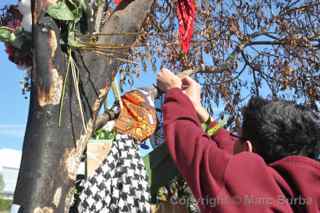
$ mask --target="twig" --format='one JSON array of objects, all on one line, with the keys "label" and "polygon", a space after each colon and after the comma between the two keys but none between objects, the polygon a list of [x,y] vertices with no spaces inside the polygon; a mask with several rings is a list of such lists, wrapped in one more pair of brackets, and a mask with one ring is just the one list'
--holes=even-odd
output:
[{"label": "twig", "polygon": [[128,59],[116,57],[115,58],[113,53],[106,53],[102,51],[97,51],[99,50],[95,51],[94,52],[100,55],[102,55],[108,57],[112,57],[112,58],[123,62],[128,63],[139,65],[138,63]]},{"label": "twig", "polygon": [[[197,73],[211,73],[209,74],[217,73],[221,73],[225,71],[230,69],[232,65],[233,64],[228,61],[227,62],[221,65],[217,66],[206,66],[204,65],[200,66],[190,69],[185,70],[178,74],[177,74],[179,77],[190,76]],[[157,86],[158,85],[154,85],[150,88],[153,98],[155,98],[159,97],[162,93]]]},{"label": "twig", "polygon": [[115,98],[119,103],[121,111],[123,108],[123,103],[121,98],[121,94],[119,88],[119,87],[115,79],[114,78],[111,84],[111,87],[114,94]]},{"label": "twig", "polygon": [[245,62],[245,64],[247,64],[252,70],[253,78],[255,86],[255,92],[258,97],[259,95],[259,86],[257,80],[255,71],[256,73],[257,69],[253,66],[252,65],[249,61],[249,59],[248,59],[243,51],[241,51],[241,54]]},{"label": "twig", "polygon": [[70,60],[68,60],[67,66],[67,70],[65,75],[63,87],[62,92],[60,104],[59,114],[58,125],[60,128],[61,124],[62,114],[64,102],[65,91],[68,78],[70,69]]},{"label": "twig", "polygon": [[280,14],[279,13],[279,17],[286,15],[288,15],[294,12],[299,11],[303,11],[310,8],[317,6],[320,4],[318,1],[317,3],[306,5],[301,6],[293,8],[291,8],[287,10]]},{"label": "twig", "polygon": [[[279,45],[288,46],[292,46],[289,42],[285,41],[291,38],[285,38],[277,41],[253,41],[245,44],[244,47],[259,45]],[[306,48],[314,47],[316,48],[319,46],[317,45],[312,45],[308,46],[299,44],[296,44],[297,47]]]},{"label": "twig", "polygon": [[259,95],[259,85],[257,79],[255,70],[252,70],[253,77],[255,86],[256,94],[258,97]]},{"label": "twig", "polygon": [[86,123],[85,121],[83,108],[81,98],[79,87],[79,83],[77,75],[77,69],[74,62],[71,54],[71,50],[69,50],[69,58],[71,67],[71,71],[73,79],[76,95],[79,105],[79,109],[81,114],[81,118],[85,132],[87,133]]},{"label": "twig", "polygon": [[247,65],[246,63],[241,70],[241,71],[236,74],[237,75],[233,77],[219,82],[214,83],[213,85],[219,85],[227,83],[235,80],[239,78],[241,74],[246,70],[244,69],[248,66]]},{"label": "twig", "polygon": [[98,36],[108,36],[121,35],[125,36],[132,35],[138,35],[142,33],[140,32],[120,32],[116,33],[116,32],[114,33],[93,33],[93,35]]},{"label": "twig", "polygon": [[250,42],[246,44],[245,43],[245,47],[249,46],[260,45],[285,45],[286,43],[282,41],[254,41]]},{"label": "twig", "polygon": [[97,130],[101,128],[109,121],[116,119],[118,117],[119,113],[112,110],[108,110],[106,111],[102,114],[97,117],[94,129]]},{"label": "twig", "polygon": [[183,76],[189,76],[198,73],[220,73],[225,71],[231,69],[232,64],[229,62],[227,62],[223,64],[218,66],[206,66],[204,65],[200,66],[190,69],[185,70],[178,74],[178,76],[182,77]]},{"label": "twig", "polygon": [[106,49],[129,49],[133,47],[134,46],[126,45],[121,46],[115,45],[102,44],[90,43],[82,43],[82,42],[80,43],[86,46],[80,47],[78,48],[83,49],[94,49],[92,50],[99,49],[103,50]]}]

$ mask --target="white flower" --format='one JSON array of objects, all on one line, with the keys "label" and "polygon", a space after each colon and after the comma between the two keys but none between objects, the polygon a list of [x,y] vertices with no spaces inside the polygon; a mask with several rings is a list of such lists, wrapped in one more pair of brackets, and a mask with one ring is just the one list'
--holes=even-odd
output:
[{"label": "white flower", "polygon": [[20,0],[19,4],[18,5],[18,9],[23,16],[23,21],[22,19],[21,27],[26,31],[31,32],[32,30],[32,22],[31,5],[31,0]]}]

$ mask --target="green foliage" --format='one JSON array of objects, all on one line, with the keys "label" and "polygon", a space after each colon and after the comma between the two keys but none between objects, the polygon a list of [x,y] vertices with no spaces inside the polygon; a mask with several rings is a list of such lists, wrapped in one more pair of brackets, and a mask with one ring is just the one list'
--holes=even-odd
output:
[{"label": "green foliage", "polygon": [[55,19],[63,21],[70,21],[74,27],[79,21],[86,12],[88,8],[87,2],[84,0],[75,1],[71,0],[67,0],[65,1],[59,1],[56,3],[49,6],[47,10],[48,15]]},{"label": "green foliage", "polygon": [[0,41],[10,44],[14,47],[20,50],[25,51],[29,51],[32,46],[32,40],[31,33],[27,32],[20,28],[14,31],[14,30],[4,26],[0,26]]},{"label": "green foliage", "polygon": [[6,199],[0,198],[0,211],[9,211],[10,207],[11,207],[12,201]]},{"label": "green foliage", "polygon": [[11,43],[15,41],[16,37],[15,35],[9,28],[5,27],[1,26],[3,27],[0,27],[0,41],[5,42]]},{"label": "green foliage", "polygon": [[84,0],[75,1],[71,0],[68,0],[64,1],[59,1],[56,3],[49,6],[47,10],[48,15],[57,20],[64,21],[66,21],[66,23],[68,31],[67,37],[65,43],[67,43],[69,47],[79,48],[84,46],[77,40],[76,35],[76,27],[79,22],[80,24],[80,21],[83,16],[86,12],[88,8],[87,2]]},{"label": "green foliage", "polygon": [[84,11],[88,9],[88,5],[86,0],[79,0],[79,3],[81,7]]},{"label": "green foliage", "polygon": [[70,47],[79,48],[84,46],[84,45],[80,43],[76,37],[75,32],[73,29],[73,26],[71,25],[69,25],[70,31],[69,29],[68,36],[68,46]]},{"label": "green foliage", "polygon": [[0,194],[3,190],[5,185],[4,184],[3,176],[1,174],[0,177]]},{"label": "green foliage", "polygon": [[104,129],[100,129],[96,131],[94,138],[100,140],[114,140],[116,136],[116,133],[113,131],[107,131]]},{"label": "green foliage", "polygon": [[69,8],[65,2],[60,1],[55,4],[50,5],[47,10],[47,13],[52,17],[58,20],[68,21],[72,21],[75,20],[75,17],[73,13]]},{"label": "green foliage", "polygon": [[75,2],[71,0],[68,0],[67,2],[69,6],[69,8],[72,12],[74,17],[74,23],[75,23],[79,22],[83,14],[86,11],[87,7],[86,2],[85,4],[84,0],[77,1]]}]

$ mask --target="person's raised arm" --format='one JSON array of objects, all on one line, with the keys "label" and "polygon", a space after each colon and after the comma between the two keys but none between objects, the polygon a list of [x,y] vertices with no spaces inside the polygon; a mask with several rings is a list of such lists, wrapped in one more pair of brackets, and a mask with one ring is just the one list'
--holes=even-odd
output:
[{"label": "person's raised arm", "polygon": [[191,102],[186,95],[182,93],[181,89],[173,88],[166,93],[165,104],[163,105],[164,121],[164,128],[165,140],[168,146],[169,151],[181,174],[185,177],[195,196],[198,200],[205,197],[213,197],[218,194],[223,184],[224,171],[231,157],[228,153],[223,150],[218,148],[215,142],[206,135],[201,128],[201,126]]},{"label": "person's raised arm", "polygon": [[[171,72],[164,70],[158,76],[158,86],[166,92],[165,102],[163,106],[165,140],[168,146],[170,153],[180,172],[185,177],[195,196],[199,199],[208,196],[212,197],[218,194],[223,184],[223,177],[225,168],[231,156],[223,150],[218,148],[216,143],[203,132],[197,113],[190,99],[179,87],[178,81]],[[177,82],[171,87],[169,82]]]},{"label": "person's raised arm", "polygon": [[[210,130],[210,128],[215,129],[219,124],[211,118],[209,114],[206,109],[202,106],[200,96],[201,98],[201,88],[199,84],[191,78],[187,76],[183,78],[182,79],[182,85],[183,91],[189,98],[192,103],[194,108],[201,123],[206,123],[209,119],[210,123],[208,125]],[[226,129],[222,128],[218,128],[212,135],[209,136],[217,143],[217,145],[219,148],[224,150],[231,154],[233,154],[234,150],[234,146],[235,140]]]}]

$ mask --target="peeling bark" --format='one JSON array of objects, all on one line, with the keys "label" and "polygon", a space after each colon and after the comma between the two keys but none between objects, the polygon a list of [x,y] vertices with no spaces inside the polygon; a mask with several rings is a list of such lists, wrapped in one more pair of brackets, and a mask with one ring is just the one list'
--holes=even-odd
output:
[{"label": "peeling bark", "polygon": [[47,92],[40,87],[38,87],[38,102],[41,107],[43,107],[47,105],[58,105],[60,102],[62,92],[63,84],[63,80],[61,75],[59,75],[59,73],[57,69],[54,68],[48,71],[48,75],[50,75],[51,82],[49,87],[49,91]]},{"label": "peeling bark", "polygon": [[[81,156],[94,129],[95,120],[108,91],[112,80],[120,64],[117,60],[110,59],[106,60],[105,56],[98,55],[93,52],[83,50],[73,52],[80,72],[80,90],[87,132],[84,128],[81,120],[82,115],[79,110],[79,105],[71,77],[67,78],[65,96],[61,97],[62,87],[67,68],[66,57],[59,44],[60,32],[54,21],[49,17],[44,15],[47,6],[54,1],[32,0],[33,14],[33,25],[34,67],[32,73],[32,83],[29,114],[26,133],[24,139],[22,160],[13,203],[21,206],[20,212],[68,212],[70,207],[74,191],[74,182]],[[124,1],[117,9],[102,28],[102,33],[138,32],[151,8],[153,1],[145,0],[136,0],[134,1]],[[138,35],[129,35],[127,36],[114,36],[99,38],[98,43],[105,43],[115,45],[133,45]],[[63,98],[62,115],[62,122],[60,128],[58,124],[61,98]],[[127,55],[129,49],[121,49],[120,53]]]},{"label": "peeling bark", "polygon": [[38,207],[34,209],[33,213],[53,213],[54,211],[52,208],[48,207],[44,207],[42,208]]},{"label": "peeling bark", "polygon": [[62,162],[63,167],[65,167],[67,172],[66,175],[69,179],[73,181],[76,179],[76,175],[81,158],[81,156],[86,147],[86,145],[90,138],[93,132],[93,123],[91,119],[88,123],[87,127],[87,131],[88,132],[81,134],[79,140],[76,141],[76,146],[75,146],[71,149],[66,149],[63,155]]},{"label": "peeling bark", "polygon": [[51,30],[49,30],[49,49],[51,49],[51,59],[55,57],[56,51],[57,51],[58,43],[55,31]]},{"label": "peeling bark", "polygon": [[54,194],[53,201],[54,206],[57,207],[58,207],[61,200],[62,190],[62,188],[61,187],[57,188],[57,189]]}]

